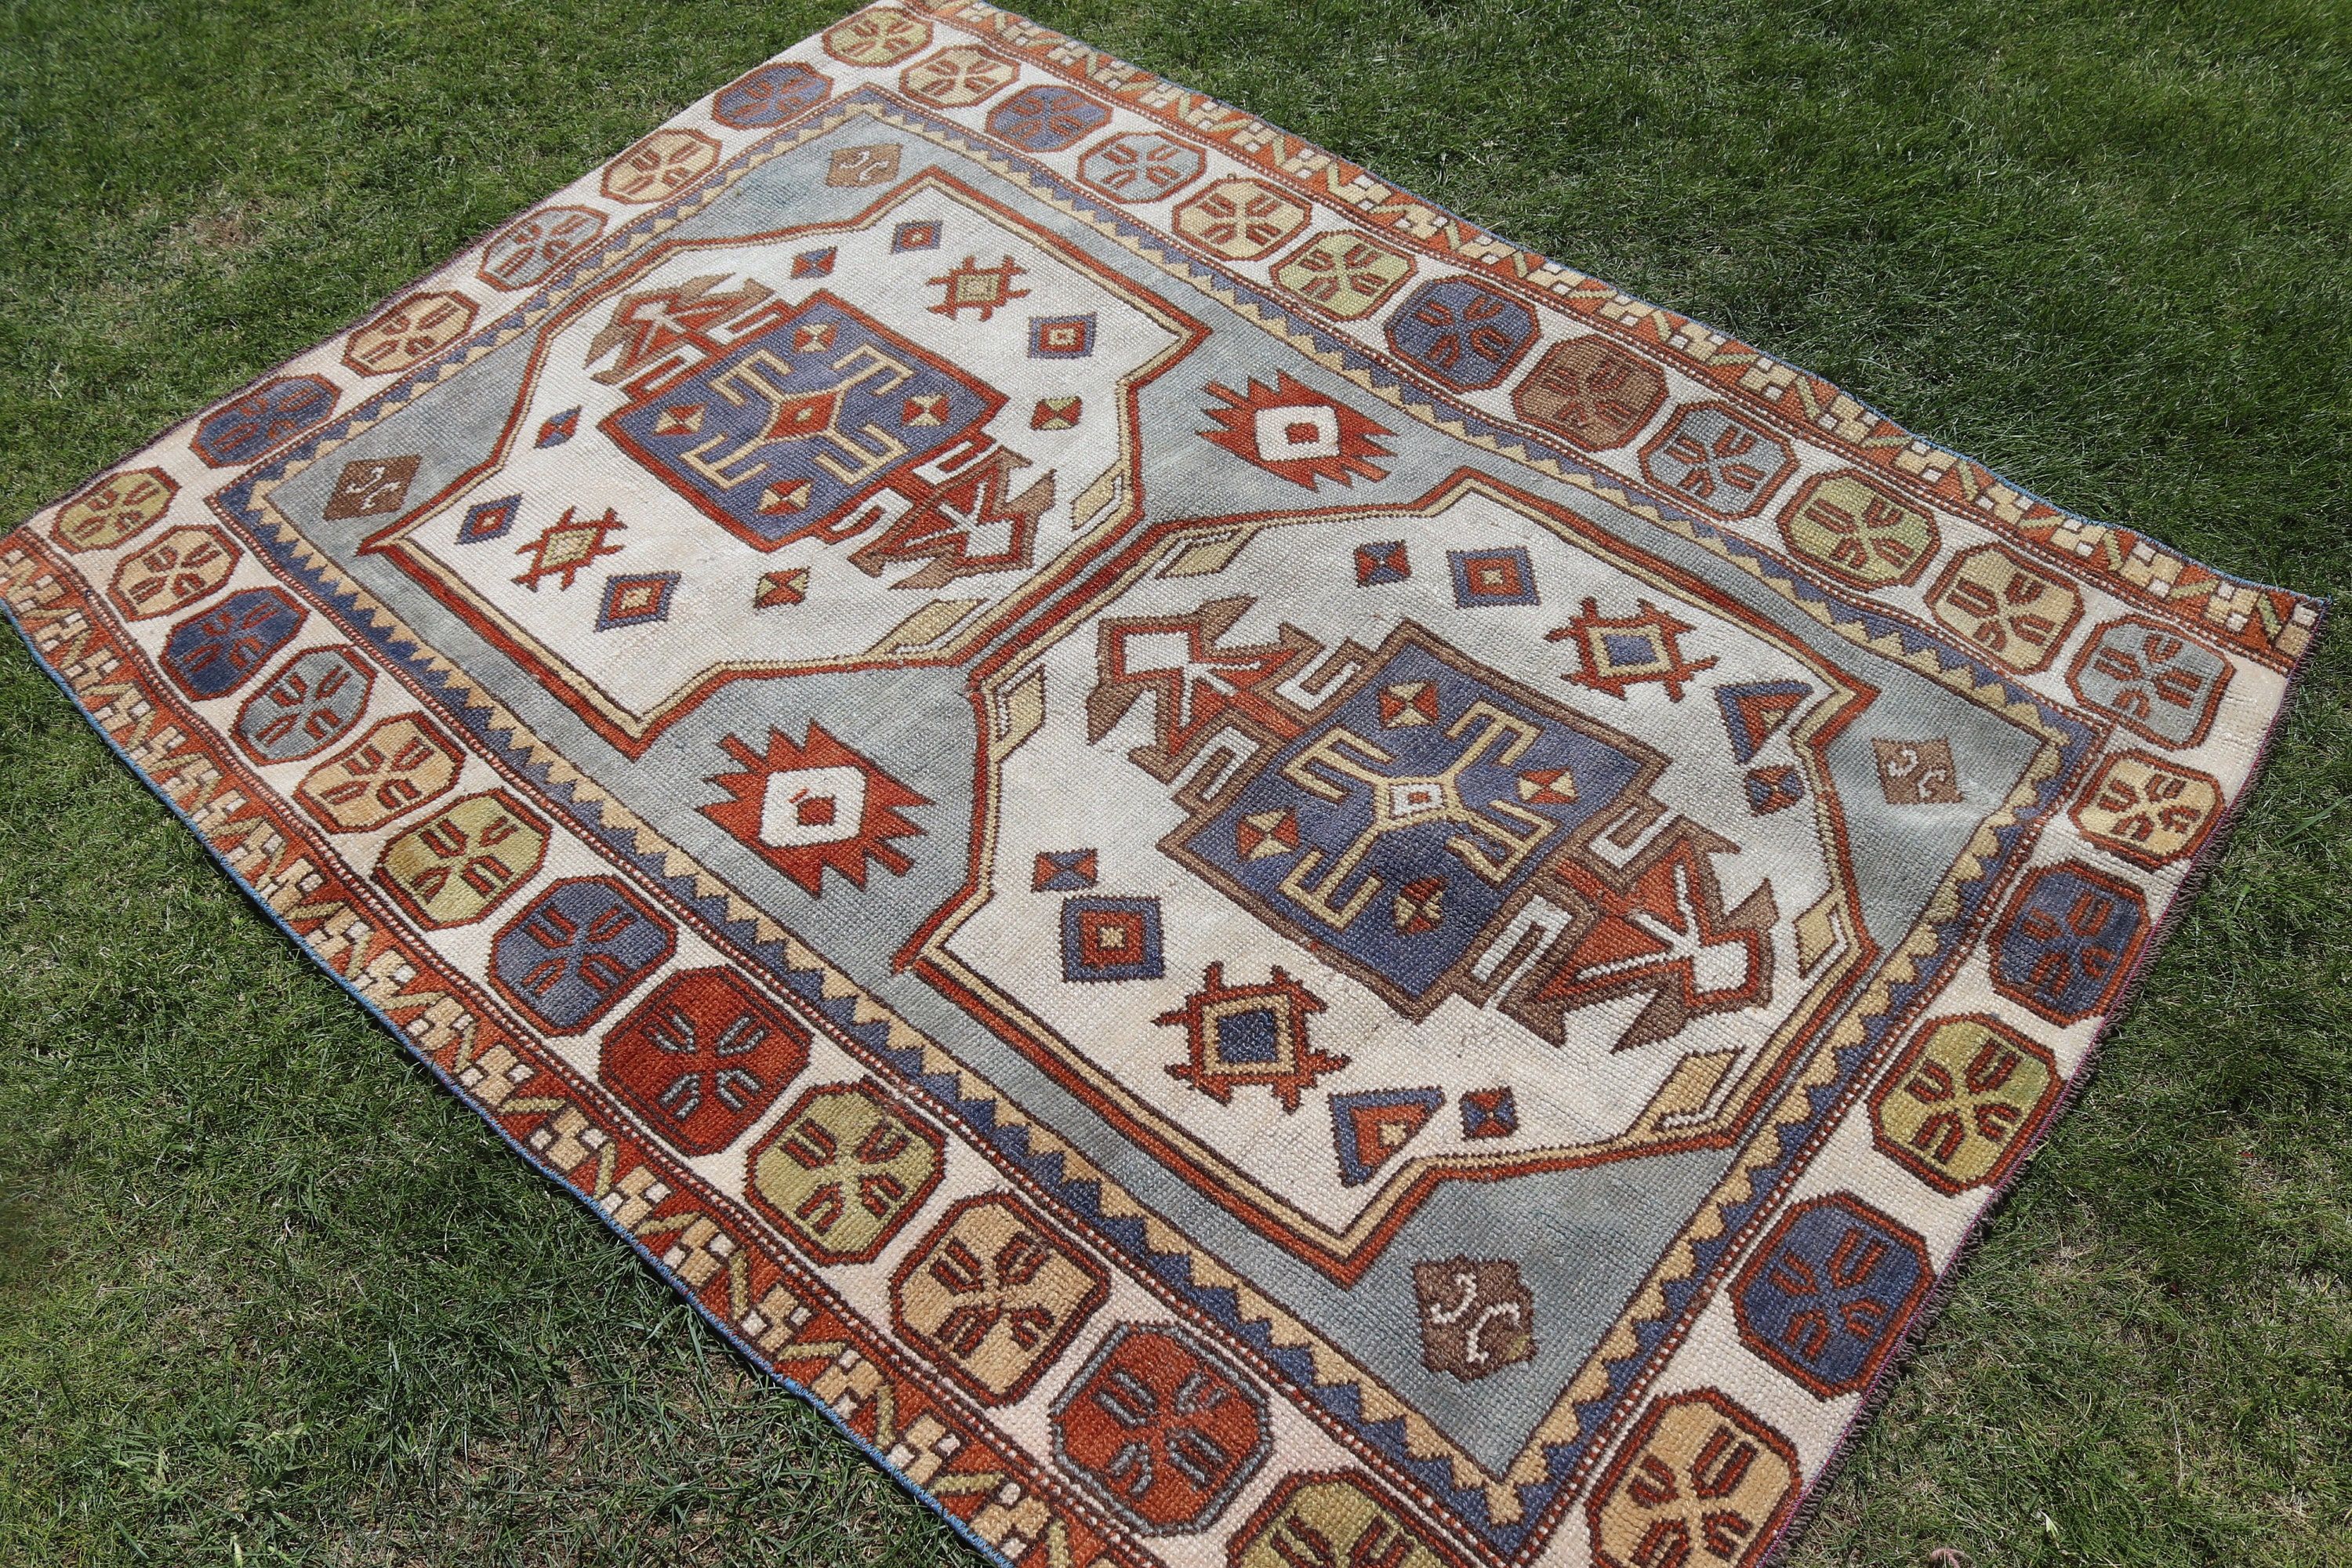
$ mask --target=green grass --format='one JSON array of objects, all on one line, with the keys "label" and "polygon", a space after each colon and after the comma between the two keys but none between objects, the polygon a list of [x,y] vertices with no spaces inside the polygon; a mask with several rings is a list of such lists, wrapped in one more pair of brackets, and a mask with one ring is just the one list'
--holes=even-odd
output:
[{"label": "green grass", "polygon": [[[578,1205],[531,1174],[256,914],[11,642],[0,653],[0,1563],[918,1563],[973,1558],[798,1403],[759,1382]],[[1991,4],[1438,0],[1076,0],[1034,6],[1041,19],[1262,114],[1501,232],[1794,359],[2021,483],[2243,574],[2328,594],[2352,586],[2352,13],[2322,2],[2120,7],[2083,0]],[[1890,1404],[1856,1446],[1793,1563],[1911,1565],[1945,1545],[1990,1564],[2339,1564],[2352,1559],[2352,637],[2325,644],[2262,792],[2076,1108],[1990,1230]],[[0,8],[0,520],[26,514],[163,427],[351,320],[413,275],[841,8],[793,4],[517,0],[8,0]]]}]

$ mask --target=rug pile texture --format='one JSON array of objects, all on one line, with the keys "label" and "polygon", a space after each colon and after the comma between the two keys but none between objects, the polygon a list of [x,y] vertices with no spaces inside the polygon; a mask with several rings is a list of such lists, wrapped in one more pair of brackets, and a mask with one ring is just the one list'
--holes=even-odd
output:
[{"label": "rug pile texture", "polygon": [[1232,1568],[1746,1568],[1780,1547],[1990,1205],[2063,1106],[2258,771],[2321,608],[2053,508],[1790,364],[1486,233],[1265,123],[983,4],[875,5],[734,81],[317,348],[176,429],[0,540],[5,604],[47,670],[273,917],[536,1166],[575,1190],[748,1355],[807,1394],[987,1551],[1025,1568],[1161,1563]]}]

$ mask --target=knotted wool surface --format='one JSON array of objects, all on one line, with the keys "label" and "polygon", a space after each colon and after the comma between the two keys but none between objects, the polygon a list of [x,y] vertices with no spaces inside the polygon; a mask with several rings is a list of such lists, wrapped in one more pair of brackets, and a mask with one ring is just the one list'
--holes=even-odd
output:
[{"label": "knotted wool surface", "polygon": [[862,10],[724,88],[322,345],[177,429],[0,541],[6,604],[49,672],[261,904],[532,1163],[591,1204],[746,1354],[824,1407],[982,1547],[1012,1563],[1388,1568],[1756,1563],[1785,1538],[1981,1216],[2046,1131],[2253,780],[2321,609],[2052,507],[1788,363],[1481,231],[1276,128],[974,0]]}]

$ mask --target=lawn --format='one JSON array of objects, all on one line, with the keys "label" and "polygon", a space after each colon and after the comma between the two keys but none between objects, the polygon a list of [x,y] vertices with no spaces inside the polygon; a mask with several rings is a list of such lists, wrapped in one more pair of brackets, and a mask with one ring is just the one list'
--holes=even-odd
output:
[{"label": "lawn", "polygon": [[[801,1405],[755,1376],[581,1206],[532,1174],[266,923],[9,639],[0,653],[0,1563],[931,1563],[976,1558]],[[2030,488],[2240,574],[2322,594],[2352,588],[2352,14],[2323,1],[2120,7],[2089,1],[1780,0],[1077,0],[1033,7],[1039,19],[1262,114],[1508,236],[1792,358]],[[2326,639],[2262,790],[2080,1101],[1989,1232],[1890,1403],[1853,1449],[1790,1563],[1909,1568],[1943,1546],[1991,1564],[2339,1564],[2352,1559],[2352,635]],[[724,0],[8,0],[0,8],[0,520],[21,518],[158,431],[363,312],[406,279],[845,6]]]}]

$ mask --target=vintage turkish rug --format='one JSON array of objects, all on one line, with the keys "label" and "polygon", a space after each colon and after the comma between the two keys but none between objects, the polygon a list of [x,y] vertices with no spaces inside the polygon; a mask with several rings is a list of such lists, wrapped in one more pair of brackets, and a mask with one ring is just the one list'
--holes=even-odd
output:
[{"label": "vintage turkish rug", "polygon": [[316,349],[162,438],[0,541],[6,604],[47,668],[257,900],[537,1168],[572,1188],[746,1354],[808,1395],[989,1552],[1028,1568],[1161,1563],[1238,1568],[1745,1567],[1781,1543],[1983,1215],[2045,1132],[2253,779],[2321,608],[2053,508],[1790,364],[1475,228],[1290,135],[976,0],[865,9],[730,84]]}]

